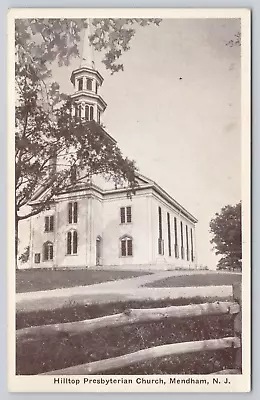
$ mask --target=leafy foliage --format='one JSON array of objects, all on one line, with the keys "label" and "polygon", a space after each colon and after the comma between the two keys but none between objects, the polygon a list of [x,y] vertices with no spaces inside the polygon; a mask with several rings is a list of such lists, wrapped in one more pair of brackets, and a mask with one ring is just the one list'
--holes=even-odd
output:
[{"label": "leafy foliage", "polygon": [[[15,33],[16,61],[15,67],[16,89],[17,98],[16,103],[15,143],[16,147],[16,217],[17,221],[24,219],[41,211],[47,206],[54,196],[70,184],[71,172],[74,167],[83,173],[77,176],[77,182],[97,173],[103,173],[108,178],[113,178],[117,183],[123,180],[129,182],[130,187],[134,187],[134,173],[136,168],[134,162],[123,157],[119,149],[102,128],[93,122],[89,123],[71,118],[71,112],[72,102],[59,89],[59,85],[55,82],[50,82],[51,74],[51,63],[56,60],[59,65],[68,65],[71,59],[79,56],[79,49],[82,30],[87,27],[88,21],[84,19],[17,19]],[[91,40],[95,49],[99,51],[104,50],[105,54],[103,62],[112,73],[123,69],[122,64],[116,65],[116,61],[124,51],[128,51],[130,42],[135,33],[134,24],[144,26],[154,23],[159,24],[160,20],[146,19],[94,19],[92,25],[94,30]],[[38,205],[29,213],[21,215],[18,211],[30,201],[36,189],[41,187],[49,190],[45,201]],[[50,165],[56,157],[58,161],[55,172],[53,168],[50,180]]]},{"label": "leafy foliage", "polygon": [[[96,173],[103,173],[108,179],[112,178],[117,184],[123,181],[128,183],[131,193],[135,185],[135,163],[122,155],[121,151],[109,137],[101,126],[93,122],[89,123],[71,117],[71,109],[73,105],[69,98],[60,91],[59,85],[55,82],[51,82],[51,63],[57,61],[59,66],[68,65],[71,59],[79,56],[79,49],[82,31],[89,22],[85,19],[45,19],[16,19],[15,24],[15,72],[16,94],[15,129],[15,140],[16,174],[15,178],[16,192],[16,255],[18,250],[18,222],[40,212],[45,209],[56,195],[71,184],[72,171],[78,171],[74,185]],[[95,19],[92,25],[94,29],[91,41],[96,50],[105,52],[103,61],[108,69],[113,73],[123,69],[122,64],[115,64],[123,52],[129,50],[129,44],[135,33],[134,24],[144,26],[154,23],[158,25],[161,20],[126,19],[122,20],[112,19]],[[24,212],[24,207],[33,197],[36,190],[46,190],[46,197],[40,204],[36,204],[32,210]]]},{"label": "leafy foliage", "polygon": [[237,32],[235,35],[234,39],[229,40],[226,44],[227,46],[234,47],[241,46],[241,32]]},{"label": "leafy foliage", "polygon": [[[51,62],[58,61],[59,66],[68,65],[72,57],[78,57],[82,30],[87,27],[89,21],[85,19],[41,19],[17,19],[15,33],[16,62],[15,67],[16,89],[17,98],[16,103],[16,124],[15,138],[16,148],[16,221],[27,218],[42,211],[49,203],[54,196],[70,184],[71,171],[76,168],[83,173],[77,175],[76,183],[96,173],[103,173],[108,178],[112,178],[118,183],[124,181],[128,182],[131,189],[135,186],[134,175],[136,168],[134,162],[124,157],[114,142],[110,140],[104,129],[93,122],[89,123],[71,117],[71,108],[73,104],[67,96],[60,92],[57,82],[50,82],[51,74]],[[96,50],[105,52],[103,61],[111,73],[124,69],[122,64],[115,64],[123,52],[129,50],[129,44],[135,33],[135,25],[145,26],[154,23],[158,25],[161,21],[157,19],[94,19],[92,22],[93,34],[90,39]],[[19,210],[31,200],[36,188],[42,188],[49,189],[46,199],[29,213],[25,214],[19,214]],[[50,165],[55,158],[58,160],[56,169],[53,168],[50,180]]]},{"label": "leafy foliage", "polygon": [[23,253],[20,255],[19,259],[21,263],[25,263],[29,260],[30,248],[29,246],[25,246],[27,247],[25,248]]},{"label": "leafy foliage", "polygon": [[218,269],[242,269],[241,258],[242,260],[242,241],[241,218],[241,202],[234,206],[228,205],[222,208],[220,213],[216,213],[214,218],[210,221],[210,232],[214,235],[210,243],[214,244],[215,252],[218,255],[224,255],[221,259],[218,264]]}]

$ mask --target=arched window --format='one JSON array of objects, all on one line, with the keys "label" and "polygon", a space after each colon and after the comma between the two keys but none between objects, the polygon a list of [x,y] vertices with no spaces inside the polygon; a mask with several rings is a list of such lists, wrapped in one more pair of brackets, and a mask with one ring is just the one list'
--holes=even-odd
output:
[{"label": "arched window", "polygon": [[97,115],[97,121],[100,125],[100,111],[98,108]]},{"label": "arched window", "polygon": [[80,78],[78,81],[78,89],[79,91],[83,90],[83,78]]},{"label": "arched window", "polygon": [[87,79],[87,90],[93,91],[92,90],[92,80],[91,79]]},{"label": "arched window", "polygon": [[53,260],[53,244],[50,242],[45,242],[43,246],[43,259],[44,261],[48,261]]},{"label": "arched window", "polygon": [[133,256],[133,241],[132,237],[128,236],[123,236],[120,240],[120,253],[121,257],[124,257]]},{"label": "arched window", "polygon": [[90,106],[90,120],[93,120],[94,111],[94,107],[92,106]]},{"label": "arched window", "polygon": [[74,231],[69,231],[67,234],[67,254],[69,255],[73,254],[77,254],[78,246],[78,235],[76,230],[72,230]]},{"label": "arched window", "polygon": [[85,117],[87,121],[93,120],[94,112],[94,107],[91,105],[86,105],[85,108]]},{"label": "arched window", "polygon": [[88,122],[89,119],[89,105],[86,105],[85,108],[85,117]]}]

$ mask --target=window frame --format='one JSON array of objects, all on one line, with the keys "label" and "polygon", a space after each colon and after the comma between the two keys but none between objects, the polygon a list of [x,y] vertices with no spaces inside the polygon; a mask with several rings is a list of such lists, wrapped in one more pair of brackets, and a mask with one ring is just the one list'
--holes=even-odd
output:
[{"label": "window frame", "polygon": [[[119,241],[120,251],[120,258],[124,258],[133,257],[133,239],[131,235],[125,235],[121,237],[120,237]],[[125,245],[125,254],[124,256],[122,246],[123,242]],[[129,243],[131,243],[130,247],[129,248]],[[131,249],[131,251],[128,250]]]},{"label": "window frame", "polygon": [[82,91],[84,86],[84,81],[82,77],[80,78],[78,78],[78,91]]},{"label": "window frame", "polygon": [[68,223],[69,225],[73,224],[77,224],[78,222],[78,209],[79,209],[78,205],[78,201],[70,201],[72,202],[68,202],[68,207],[67,211],[68,213],[67,215],[68,219]]},{"label": "window frame", "polygon": [[78,255],[78,231],[75,229],[70,229],[70,230],[66,232],[66,255],[69,256],[74,256]]},{"label": "window frame", "polygon": [[[133,221],[132,214],[132,207],[131,205],[129,206],[124,206],[120,207],[119,213],[120,215],[120,225],[132,224],[132,219]],[[130,209],[130,214],[126,211]],[[123,222],[122,220],[122,215],[124,220]],[[129,218],[129,214],[130,216],[130,221]],[[122,210],[124,210],[123,212],[122,214]]]},{"label": "window frame", "polygon": [[44,217],[44,231],[45,233],[54,232],[54,213],[53,215],[49,215]]},{"label": "window frame", "polygon": [[[48,262],[53,261],[54,257],[54,247],[52,242],[50,241],[45,241],[47,242],[43,243],[43,260],[44,262]],[[46,255],[47,253],[47,257]]]},{"label": "window frame", "polygon": [[[93,79],[89,78],[87,78],[86,83],[86,90],[91,91],[93,91]],[[90,87],[89,89],[89,85],[90,83]]]},{"label": "window frame", "polygon": [[36,264],[40,264],[41,260],[41,253],[37,252],[39,253],[34,253],[34,263]]}]

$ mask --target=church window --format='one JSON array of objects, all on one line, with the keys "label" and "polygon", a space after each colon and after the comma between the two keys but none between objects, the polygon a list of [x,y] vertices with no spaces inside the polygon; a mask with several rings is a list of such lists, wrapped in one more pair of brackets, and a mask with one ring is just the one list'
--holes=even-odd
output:
[{"label": "church window", "polygon": [[74,231],[69,231],[67,234],[67,253],[68,255],[77,254],[78,248],[78,235],[76,230],[72,230]]},{"label": "church window", "polygon": [[193,240],[193,231],[191,227],[190,232],[191,248],[191,260],[193,263],[194,259],[194,255]]},{"label": "church window", "polygon": [[158,221],[159,235],[159,239],[162,239],[162,212],[161,207],[158,207]]},{"label": "church window", "polygon": [[71,174],[70,178],[71,182],[71,184],[75,184],[77,179],[77,169],[75,165],[74,164],[71,168],[70,174]]},{"label": "church window", "polygon": [[97,122],[100,123],[100,110],[98,110],[97,113]]},{"label": "church window", "polygon": [[186,245],[187,257],[187,261],[189,261],[189,240],[188,235],[189,237],[188,232],[188,227],[186,224]]},{"label": "church window", "polygon": [[181,220],[180,224],[181,230],[181,258],[184,259],[184,250],[183,235],[183,224]]},{"label": "church window", "polygon": [[54,230],[54,216],[46,216],[45,219],[45,232],[53,232]]},{"label": "church window", "polygon": [[87,79],[87,90],[93,91],[92,90],[92,80],[91,79]]},{"label": "church window", "polygon": [[88,119],[93,120],[94,114],[94,107],[92,106],[90,106],[90,118]]},{"label": "church window", "polygon": [[167,213],[167,220],[168,236],[168,248],[169,256],[171,256],[171,230],[170,219],[170,215],[171,214]]},{"label": "church window", "polygon": [[69,203],[68,204],[68,220],[69,224],[73,223],[77,223],[78,221],[78,203],[76,202],[71,202]]},{"label": "church window", "polygon": [[131,206],[126,206],[128,207],[121,207],[120,210],[120,214],[121,224],[130,223],[132,222],[132,210]]},{"label": "church window", "polygon": [[96,81],[95,91],[96,95],[98,92],[98,88],[99,86],[97,82]]},{"label": "church window", "polygon": [[121,244],[121,257],[133,256],[133,241],[131,237],[129,236],[125,236],[120,239]]},{"label": "church window", "polygon": [[87,121],[92,120],[93,120],[94,112],[94,107],[90,105],[86,105],[85,108],[85,117]]},{"label": "church window", "polygon": [[89,105],[86,105],[85,108],[85,116],[86,120],[89,120]]},{"label": "church window", "polygon": [[164,240],[162,238],[158,238],[158,254],[160,255],[164,255]]},{"label": "church window", "polygon": [[174,248],[175,258],[179,258],[179,254],[178,241],[178,234],[177,223],[177,219],[178,218],[174,217],[174,229],[175,243]]},{"label": "church window", "polygon": [[53,260],[53,244],[50,242],[46,242],[45,244],[44,242],[43,249],[43,259],[44,261],[48,261]]},{"label": "church window", "polygon": [[36,264],[40,263],[41,254],[39,253],[35,253],[35,257],[34,260]]},{"label": "church window", "polygon": [[83,90],[83,78],[80,78],[78,81],[78,89],[79,91]]}]

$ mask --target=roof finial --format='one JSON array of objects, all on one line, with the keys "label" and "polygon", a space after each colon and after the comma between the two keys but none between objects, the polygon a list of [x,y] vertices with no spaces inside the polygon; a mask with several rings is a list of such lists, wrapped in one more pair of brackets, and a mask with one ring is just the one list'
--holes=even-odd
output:
[{"label": "roof finial", "polygon": [[82,54],[80,62],[80,67],[85,67],[83,66],[93,69],[95,69],[94,56],[94,52],[93,45],[92,47],[90,41],[89,37],[92,35],[91,30],[91,20],[89,17],[87,20],[87,26],[84,31],[83,37]]}]

